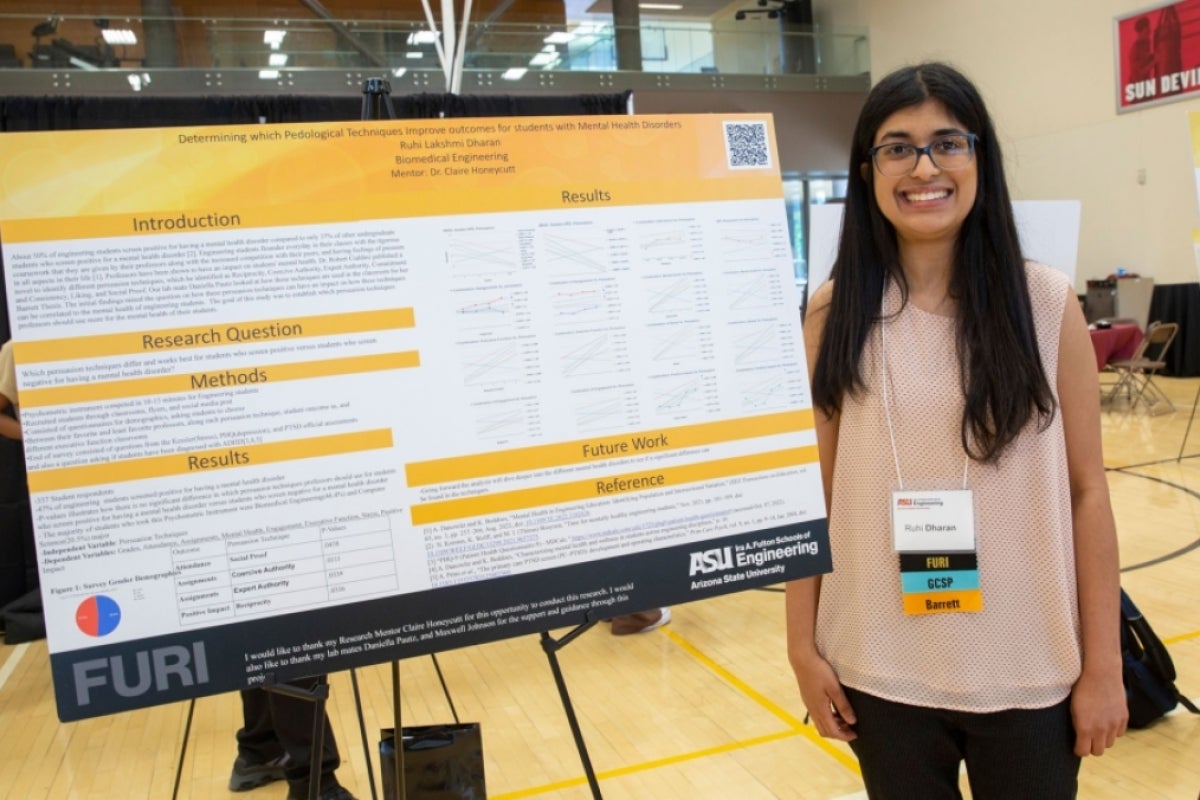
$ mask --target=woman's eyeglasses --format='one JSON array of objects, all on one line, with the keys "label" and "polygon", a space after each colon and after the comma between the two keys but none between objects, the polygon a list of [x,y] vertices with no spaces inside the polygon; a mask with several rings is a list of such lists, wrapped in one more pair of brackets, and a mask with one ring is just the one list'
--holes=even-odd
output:
[{"label": "woman's eyeglasses", "polygon": [[901,142],[890,142],[868,149],[878,172],[884,176],[895,177],[911,173],[918,165],[921,155],[927,155],[935,167],[941,170],[950,171],[962,169],[969,165],[974,157],[976,134],[970,133],[942,135],[923,147]]}]

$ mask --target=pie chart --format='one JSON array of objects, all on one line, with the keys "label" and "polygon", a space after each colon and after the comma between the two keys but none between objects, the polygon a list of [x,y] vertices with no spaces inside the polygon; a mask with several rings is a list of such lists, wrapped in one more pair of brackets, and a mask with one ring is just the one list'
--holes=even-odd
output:
[{"label": "pie chart", "polygon": [[120,623],[121,615],[120,607],[112,598],[102,595],[94,595],[84,600],[77,608],[75,616],[77,626],[84,634],[94,637],[103,637],[113,632]]}]

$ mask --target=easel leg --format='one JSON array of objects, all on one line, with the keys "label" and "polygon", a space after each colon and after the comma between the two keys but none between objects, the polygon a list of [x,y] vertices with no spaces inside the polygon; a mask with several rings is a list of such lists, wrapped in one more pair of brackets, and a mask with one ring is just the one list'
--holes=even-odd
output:
[{"label": "easel leg", "polygon": [[541,641],[543,648],[547,655],[550,665],[579,755],[594,799],[601,800],[602,797],[598,783],[569,695],[557,657],[557,650],[594,625],[593,620],[574,629],[560,640],[554,640],[548,632],[542,632]]},{"label": "easel leg", "polygon": [[324,730],[326,717],[325,704],[329,694],[329,686],[323,675],[311,689],[305,689],[288,684],[271,684],[260,686],[263,690],[315,703],[313,719],[312,744],[310,751],[310,771],[308,793],[309,800],[318,800],[319,795],[324,739]]},{"label": "easel leg", "polygon": [[328,685],[323,683],[314,689],[315,703],[312,737],[313,744],[312,755],[310,759],[309,800],[318,800],[320,791],[321,768],[324,740],[325,714],[325,702],[328,696]]},{"label": "easel leg", "polygon": [[404,781],[404,756],[400,682],[399,661],[393,661],[392,666],[394,737],[394,750],[395,754],[393,774],[396,800],[404,800],[406,793],[406,787]]},{"label": "easel leg", "polygon": [[177,800],[179,788],[181,781],[181,776],[194,715],[195,698],[192,698],[189,702],[177,768],[172,795],[172,800]]},{"label": "easel leg", "polygon": [[1193,422],[1195,418],[1198,404],[1200,404],[1200,387],[1198,385],[1196,397],[1194,398],[1192,410],[1186,427],[1185,432],[1180,448],[1179,454],[1177,458],[1177,462],[1184,458],[1184,452]]},{"label": "easel leg", "polygon": [[363,712],[359,685],[356,670],[352,668],[349,670],[351,679],[364,756],[372,800],[378,800],[374,779],[371,750],[368,741]]},{"label": "easel leg", "polygon": [[439,663],[436,654],[431,654],[431,658],[437,675],[452,715],[455,725],[460,723],[459,718]]}]

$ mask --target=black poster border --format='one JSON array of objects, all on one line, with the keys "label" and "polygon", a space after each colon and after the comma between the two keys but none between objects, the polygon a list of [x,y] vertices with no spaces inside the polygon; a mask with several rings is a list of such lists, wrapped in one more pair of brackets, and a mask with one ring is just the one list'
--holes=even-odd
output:
[{"label": "black poster border", "polygon": [[418,656],[572,626],[655,607],[692,601],[831,572],[827,519],[820,519],[503,577],[244,621],[52,654],[50,660],[59,719],[66,722]]}]

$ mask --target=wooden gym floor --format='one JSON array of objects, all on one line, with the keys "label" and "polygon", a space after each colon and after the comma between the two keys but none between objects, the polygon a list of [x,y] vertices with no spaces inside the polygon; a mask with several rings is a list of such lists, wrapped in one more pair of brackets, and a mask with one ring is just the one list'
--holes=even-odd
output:
[{"label": "wooden gym floor", "polygon": [[[601,624],[562,649],[560,660],[604,798],[703,798],[845,800],[864,797],[854,758],[846,747],[823,741],[803,722],[804,710],[786,662],[781,595],[777,586],[675,607],[672,625],[644,635],[613,638]],[[1200,430],[1193,430],[1182,460],[1177,459],[1200,379],[1158,379],[1179,410],[1157,416],[1119,406],[1103,412],[1106,459],[1122,549],[1123,583],[1173,652],[1183,692],[1200,699]],[[106,800],[172,797],[187,710],[185,702],[65,725],[56,720],[44,642],[0,647],[0,798]],[[584,800],[591,797],[545,655],[534,636],[439,654],[438,659],[460,718],[482,724],[488,794],[494,800]],[[1132,732],[1104,757],[1084,760],[1080,797],[1092,800],[1195,800],[1200,792],[1200,717],[1176,712],[1149,730]],[[177,797],[188,800],[284,798],[282,783],[237,795],[226,789],[241,713],[233,693],[198,700]],[[338,777],[361,800],[372,797],[348,673],[334,674],[330,711],[343,760]],[[449,722],[452,718],[429,656],[400,663],[404,725]],[[378,666],[357,671],[371,751],[377,752],[378,729],[392,726],[390,667]]]}]

